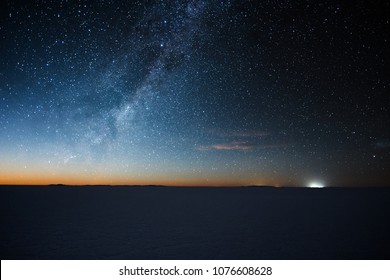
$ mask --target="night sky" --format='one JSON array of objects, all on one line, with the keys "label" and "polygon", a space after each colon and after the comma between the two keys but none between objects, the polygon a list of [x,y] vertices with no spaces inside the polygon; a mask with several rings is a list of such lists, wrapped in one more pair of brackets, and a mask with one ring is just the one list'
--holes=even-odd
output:
[{"label": "night sky", "polygon": [[99,1],[1,1],[0,14],[0,184],[129,184],[202,185],[276,185],[305,186],[313,182],[329,186],[390,186],[390,75],[389,64],[390,4],[386,1],[130,1]]}]

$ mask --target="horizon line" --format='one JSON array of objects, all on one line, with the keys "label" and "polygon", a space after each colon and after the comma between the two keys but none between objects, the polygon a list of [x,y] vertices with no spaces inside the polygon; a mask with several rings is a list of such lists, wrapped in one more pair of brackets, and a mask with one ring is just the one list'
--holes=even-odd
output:
[{"label": "horizon line", "polygon": [[[243,187],[252,188],[272,188],[276,189],[281,188],[289,188],[293,189],[296,188],[315,189],[319,188],[312,188],[308,186],[299,185],[282,185],[278,186],[270,185],[170,185],[148,184],[135,184],[133,185],[121,184],[72,184],[52,183],[54,184],[0,184],[0,187],[63,187],[163,187],[170,188],[174,187],[183,188],[245,188]],[[343,185],[339,186],[333,185],[335,186],[327,186],[318,189],[341,188],[390,188],[390,185],[368,185],[364,186],[360,185]]]}]

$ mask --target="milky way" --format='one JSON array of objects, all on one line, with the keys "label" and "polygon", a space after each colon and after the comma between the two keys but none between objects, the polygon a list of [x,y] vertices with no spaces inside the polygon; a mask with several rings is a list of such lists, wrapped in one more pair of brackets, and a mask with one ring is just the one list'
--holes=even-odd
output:
[{"label": "milky way", "polygon": [[390,182],[389,83],[385,70],[389,53],[389,22],[385,16],[389,9],[389,4],[368,4],[359,0],[345,5],[334,1],[309,2],[303,1],[191,1],[44,1],[2,4],[0,31],[1,44],[0,73],[0,184],[23,183],[225,185],[306,185],[314,180],[327,185],[386,185]]}]

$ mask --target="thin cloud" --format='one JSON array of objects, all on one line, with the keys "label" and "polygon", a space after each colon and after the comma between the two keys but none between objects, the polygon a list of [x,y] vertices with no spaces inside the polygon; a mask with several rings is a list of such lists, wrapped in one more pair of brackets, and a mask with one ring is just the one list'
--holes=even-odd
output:
[{"label": "thin cloud", "polygon": [[217,136],[221,137],[236,138],[260,138],[271,135],[269,133],[265,131],[252,130],[244,131],[240,131],[230,130],[226,131],[216,130],[209,130],[210,133]]},{"label": "thin cloud", "polygon": [[234,142],[222,144],[217,144],[209,146],[210,149],[219,150],[240,150],[244,151],[247,150],[251,150],[255,147],[251,144],[246,143],[242,142],[238,142],[236,141]]},{"label": "thin cloud", "polygon": [[282,144],[258,144],[245,142],[233,141],[233,142],[217,144],[201,146],[197,149],[203,151],[213,150],[226,151],[249,151],[257,149],[269,149],[284,148],[289,146],[290,145]]},{"label": "thin cloud", "polygon": [[207,131],[212,137],[211,142],[215,143],[208,145],[201,145],[196,147],[197,150],[204,151],[216,150],[217,151],[251,151],[261,149],[271,149],[286,148],[292,145],[281,143],[274,143],[272,139],[272,134],[268,132],[260,130],[229,130],[211,129]]}]

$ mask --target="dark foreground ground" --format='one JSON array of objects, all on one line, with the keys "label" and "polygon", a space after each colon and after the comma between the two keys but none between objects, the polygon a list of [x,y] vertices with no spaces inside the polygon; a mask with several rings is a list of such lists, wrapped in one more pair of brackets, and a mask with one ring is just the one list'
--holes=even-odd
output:
[{"label": "dark foreground ground", "polygon": [[119,187],[2,187],[0,191],[1,224],[0,229],[0,259],[390,259],[390,189],[381,188],[367,189],[340,189],[336,188],[322,189],[225,188]]}]

